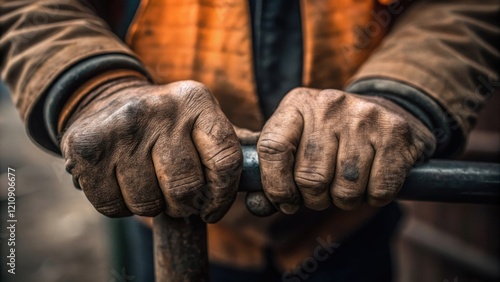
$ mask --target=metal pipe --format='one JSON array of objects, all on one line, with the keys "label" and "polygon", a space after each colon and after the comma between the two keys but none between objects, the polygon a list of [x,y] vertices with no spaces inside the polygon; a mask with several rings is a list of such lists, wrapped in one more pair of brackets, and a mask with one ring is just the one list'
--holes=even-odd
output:
[{"label": "metal pipe", "polygon": [[153,218],[153,232],[154,246],[155,268],[155,279],[157,282],[174,281],[209,281],[209,274],[208,261],[206,224],[197,216],[192,216],[188,218],[173,218],[164,213]]},{"label": "metal pipe", "polygon": [[[479,163],[456,161],[432,160],[411,170],[399,194],[396,199],[409,200],[490,204],[500,204],[500,164]],[[162,213],[154,219],[154,237],[156,281],[208,281],[209,277],[206,238],[206,226],[198,217],[190,217],[188,221],[184,219],[174,219]],[[239,192],[255,192],[262,191],[262,185],[260,181],[260,171],[258,158],[255,146],[242,146],[244,158],[243,169],[239,188]],[[260,205],[264,206],[264,201],[253,201]],[[269,207],[262,208],[262,214],[265,214]]]},{"label": "metal pipe", "polygon": [[[412,168],[406,179],[404,184],[396,199],[404,200],[445,202],[491,204],[500,204],[500,164],[496,163],[483,163],[459,161],[447,160],[431,160],[423,164]],[[260,173],[257,153],[254,146],[243,146],[244,164],[240,184],[239,191],[262,191],[262,185],[260,181]]]}]

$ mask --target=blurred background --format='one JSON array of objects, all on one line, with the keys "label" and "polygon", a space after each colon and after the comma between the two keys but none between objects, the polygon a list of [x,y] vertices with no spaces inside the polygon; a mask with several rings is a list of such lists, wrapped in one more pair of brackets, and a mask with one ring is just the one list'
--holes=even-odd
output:
[{"label": "blurred background", "polygon": [[[31,281],[111,281],[110,250],[108,246],[106,219],[98,214],[86,201],[82,192],[73,188],[71,179],[65,171],[62,159],[47,153],[34,145],[27,136],[19,115],[12,103],[6,88],[0,85],[0,163],[1,235],[2,239],[1,248],[2,281],[22,282]],[[4,240],[8,234],[5,226],[7,209],[7,167],[15,168],[16,177],[16,216],[18,221],[16,227],[16,275],[10,275],[5,270],[6,266],[7,246]]]},{"label": "blurred background", "polygon": [[[111,235],[120,233],[118,220],[112,220],[98,214],[86,200],[82,192],[73,188],[70,176],[65,172],[62,160],[41,150],[32,143],[26,135],[23,125],[6,89],[0,83],[0,151],[1,249],[2,281],[22,282],[29,281],[49,282],[66,281],[137,281],[132,270],[123,268],[124,254],[120,247],[119,237]],[[395,263],[397,268],[396,281],[411,282],[431,281],[442,282],[487,281],[500,281],[499,254],[499,206],[409,202],[401,202],[407,215],[401,226],[401,233],[394,241]],[[466,153],[459,158],[479,161],[500,162],[500,95],[497,90],[481,113],[480,121],[470,138]],[[16,231],[16,275],[8,275],[5,270],[7,253],[5,241],[6,237],[7,167],[16,168],[16,213],[18,221]]]}]

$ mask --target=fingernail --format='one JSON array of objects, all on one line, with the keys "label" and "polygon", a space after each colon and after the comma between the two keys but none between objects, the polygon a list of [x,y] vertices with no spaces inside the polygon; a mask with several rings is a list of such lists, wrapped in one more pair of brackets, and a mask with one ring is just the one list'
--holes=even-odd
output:
[{"label": "fingernail", "polygon": [[280,209],[283,213],[291,215],[298,211],[299,207],[299,206],[286,203],[279,205],[279,207]]},{"label": "fingernail", "polygon": [[246,196],[246,205],[249,212],[256,216],[263,217],[269,216],[279,211],[275,207],[266,197],[263,192],[249,192]]}]

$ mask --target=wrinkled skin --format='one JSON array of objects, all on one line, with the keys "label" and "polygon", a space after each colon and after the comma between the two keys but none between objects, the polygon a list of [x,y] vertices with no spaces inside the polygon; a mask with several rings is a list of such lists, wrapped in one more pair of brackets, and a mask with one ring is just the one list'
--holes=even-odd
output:
[{"label": "wrinkled skin", "polygon": [[400,189],[409,170],[419,158],[429,156],[434,152],[436,142],[430,131],[416,118],[398,106],[383,98],[362,96],[335,90],[320,90],[305,88],[296,88],[286,95],[273,115],[264,126],[258,142],[258,150],[264,191],[268,199],[284,213],[291,214],[297,211],[301,205],[316,210],[323,210],[333,204],[342,209],[349,210],[355,209],[365,202],[376,207],[385,205],[392,201]]},{"label": "wrinkled skin", "polygon": [[207,88],[198,82],[186,81],[156,87],[140,80],[129,79],[111,83],[87,99],[69,121],[60,143],[67,169],[73,176],[75,186],[82,189],[89,200],[99,212],[111,217],[132,215],[154,216],[164,211],[175,218],[199,213],[205,222],[219,221],[230,207],[235,198],[242,166],[241,144],[257,144],[265,196],[251,195],[263,200],[267,206],[271,203],[285,213],[292,214],[302,205],[315,210],[323,210],[333,204],[342,209],[350,210],[358,207],[364,202],[376,207],[389,203],[397,194],[409,170],[419,158],[430,156],[435,148],[435,139],[428,129],[412,115],[384,98],[361,96],[340,91],[298,88],[287,94],[260,134],[232,126]]},{"label": "wrinkled skin", "polygon": [[242,153],[235,131],[206,87],[197,82],[185,81],[158,86],[138,80],[130,80],[112,83],[93,99],[84,103],[84,107],[71,117],[61,142],[61,149],[66,160],[66,168],[73,176],[75,185],[83,190],[89,200],[100,213],[112,217],[132,215],[154,216],[163,211],[175,218],[199,213],[205,222],[216,222],[227,212],[236,196],[242,165]]}]

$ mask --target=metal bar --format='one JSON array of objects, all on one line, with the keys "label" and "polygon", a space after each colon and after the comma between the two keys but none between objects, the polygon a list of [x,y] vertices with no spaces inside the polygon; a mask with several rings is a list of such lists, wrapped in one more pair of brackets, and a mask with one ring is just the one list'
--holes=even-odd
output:
[{"label": "metal bar", "polygon": [[[432,160],[411,170],[397,198],[407,200],[452,202],[469,203],[500,204],[500,164],[479,163],[456,161]],[[162,213],[154,219],[154,237],[156,281],[208,281],[208,260],[206,240],[206,226],[198,217],[191,217],[187,223],[185,219],[174,219]],[[244,161],[239,190],[241,192],[249,192],[262,191],[259,163],[255,146],[243,146]]]},{"label": "metal bar", "polygon": [[[422,165],[412,168],[397,198],[403,200],[426,201],[465,203],[492,204],[500,204],[500,164],[496,163],[484,163],[444,160],[430,160]],[[262,186],[260,182],[260,173],[257,153],[254,146],[243,146],[244,164],[240,184],[239,191],[262,191]]]},{"label": "metal bar", "polygon": [[173,218],[163,213],[153,219],[154,248],[155,264],[155,279],[157,282],[174,281],[209,281],[209,272],[208,263],[206,225],[198,216],[194,216],[187,218]]}]

